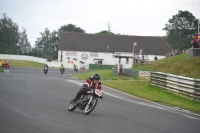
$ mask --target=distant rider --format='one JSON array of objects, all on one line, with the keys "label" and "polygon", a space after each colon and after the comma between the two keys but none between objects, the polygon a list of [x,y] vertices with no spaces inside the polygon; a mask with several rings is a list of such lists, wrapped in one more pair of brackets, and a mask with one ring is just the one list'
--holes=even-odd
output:
[{"label": "distant rider", "polygon": [[63,64],[61,64],[60,69],[62,75],[64,76],[64,73],[65,69]]},{"label": "distant rider", "polygon": [[47,64],[45,64],[44,69],[45,72],[45,69],[48,73],[48,68],[49,68]]},{"label": "distant rider", "polygon": [[78,70],[78,67],[74,64],[74,69],[77,73]]}]

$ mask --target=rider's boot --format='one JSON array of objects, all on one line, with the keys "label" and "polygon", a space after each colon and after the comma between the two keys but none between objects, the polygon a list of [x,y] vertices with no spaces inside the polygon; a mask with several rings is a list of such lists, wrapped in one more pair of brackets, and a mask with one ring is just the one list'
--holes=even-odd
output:
[{"label": "rider's boot", "polygon": [[75,98],[70,101],[74,104],[76,104],[78,99],[80,98],[82,94],[81,91],[77,91],[79,92],[77,93]]}]

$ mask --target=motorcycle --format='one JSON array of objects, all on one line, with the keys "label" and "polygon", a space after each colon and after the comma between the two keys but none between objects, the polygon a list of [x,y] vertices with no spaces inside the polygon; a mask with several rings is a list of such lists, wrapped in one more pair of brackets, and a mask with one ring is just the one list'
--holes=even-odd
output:
[{"label": "motorcycle", "polygon": [[44,74],[46,75],[48,70],[46,66],[44,69]]},{"label": "motorcycle", "polygon": [[63,76],[64,74],[65,69],[64,68],[60,68],[60,71]]},{"label": "motorcycle", "polygon": [[73,69],[77,72],[78,72],[78,68],[77,66]]},{"label": "motorcycle", "polygon": [[10,67],[8,63],[4,63],[3,65],[2,63],[2,68],[9,68]]},{"label": "motorcycle", "polygon": [[84,114],[87,115],[91,113],[94,109],[96,106],[98,102],[99,97],[100,98],[102,99],[103,92],[101,90],[90,88],[87,92],[80,97],[75,104],[70,101],[68,108],[69,111],[73,111],[77,108],[81,110],[84,110]]}]

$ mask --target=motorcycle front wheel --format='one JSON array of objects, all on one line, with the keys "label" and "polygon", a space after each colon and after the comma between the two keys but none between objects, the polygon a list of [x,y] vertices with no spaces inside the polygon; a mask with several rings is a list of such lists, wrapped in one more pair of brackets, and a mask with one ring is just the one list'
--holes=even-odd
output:
[{"label": "motorcycle front wheel", "polygon": [[84,110],[85,115],[87,115],[93,111],[96,106],[98,102],[98,99],[94,98],[90,103],[89,105],[88,103]]}]

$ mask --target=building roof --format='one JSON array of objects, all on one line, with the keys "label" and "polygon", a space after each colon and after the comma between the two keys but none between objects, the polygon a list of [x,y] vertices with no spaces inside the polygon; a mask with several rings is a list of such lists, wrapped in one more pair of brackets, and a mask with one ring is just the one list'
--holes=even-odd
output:
[{"label": "building roof", "polygon": [[152,55],[164,55],[170,52],[171,52],[172,48],[170,46],[162,37],[142,36],[138,36],[118,35],[110,35],[100,34],[96,34],[76,33],[66,32],[60,34],[59,49],[59,50],[68,51],[75,51],[96,52],[106,52],[110,53],[121,52],[127,52],[132,53],[133,51],[133,43],[137,41],[137,45],[134,49],[134,53],[139,53],[140,49],[142,49],[143,53],[143,54]]}]

